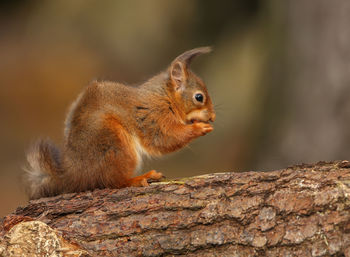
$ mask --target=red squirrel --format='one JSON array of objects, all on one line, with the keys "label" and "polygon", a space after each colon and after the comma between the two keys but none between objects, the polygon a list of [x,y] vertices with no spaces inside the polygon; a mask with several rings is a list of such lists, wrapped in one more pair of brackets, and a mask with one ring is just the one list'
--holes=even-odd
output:
[{"label": "red squirrel", "polygon": [[109,81],[93,82],[82,91],[70,108],[65,121],[64,138],[64,146],[62,150],[58,149],[50,140],[39,140],[33,144],[27,154],[28,165],[26,172],[27,191],[30,199],[52,196],[64,193],[85,191],[100,188],[121,188],[131,186],[148,186],[148,179],[159,180],[163,174],[153,170],[138,176],[133,175],[139,169],[144,156],[155,157],[178,150],[196,138],[211,132],[213,128],[211,124],[215,119],[214,108],[206,87],[202,80],[188,68],[194,57],[211,51],[210,47],[202,47],[187,51],[175,58],[167,69],[144,83],[137,86],[130,86]]}]

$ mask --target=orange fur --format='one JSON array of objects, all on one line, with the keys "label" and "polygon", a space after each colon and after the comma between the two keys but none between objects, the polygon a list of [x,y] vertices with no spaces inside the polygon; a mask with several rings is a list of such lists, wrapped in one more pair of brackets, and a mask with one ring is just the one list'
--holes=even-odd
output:
[{"label": "orange fur", "polygon": [[[97,188],[120,188],[130,186],[147,186],[150,179],[159,180],[163,174],[153,170],[139,176],[134,176],[135,171],[141,166],[143,156],[160,156],[180,149],[196,138],[211,132],[214,128],[208,123],[216,118],[212,103],[205,85],[199,77],[189,70],[189,65],[194,56],[207,52],[211,49],[203,47],[188,51],[177,57],[171,64],[168,69],[140,85],[132,87],[118,83],[108,82],[93,82],[80,94],[69,110],[65,124],[65,140],[63,150],[59,151],[54,145],[46,141],[42,141],[34,147],[28,155],[29,167],[27,171],[28,190],[30,198],[36,198],[55,195],[60,193],[85,191]],[[202,94],[202,101],[196,100],[196,94]]]},{"label": "orange fur", "polygon": [[112,181],[112,187],[118,188],[128,186],[129,184],[128,182],[131,178],[139,160],[137,160],[134,143],[130,135],[120,123],[118,120],[118,118],[112,115],[107,115],[104,124],[105,128],[109,129],[115,137],[115,144],[119,146],[124,151],[120,151],[120,154],[116,154],[110,151],[107,158],[107,163],[113,166],[111,174],[107,174],[108,178]]}]

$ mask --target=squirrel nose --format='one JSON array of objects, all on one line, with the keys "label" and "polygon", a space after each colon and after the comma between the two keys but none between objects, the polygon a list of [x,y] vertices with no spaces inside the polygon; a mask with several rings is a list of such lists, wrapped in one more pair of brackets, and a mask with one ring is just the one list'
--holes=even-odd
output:
[{"label": "squirrel nose", "polygon": [[210,121],[213,122],[214,122],[216,117],[216,114],[214,112],[211,114]]}]

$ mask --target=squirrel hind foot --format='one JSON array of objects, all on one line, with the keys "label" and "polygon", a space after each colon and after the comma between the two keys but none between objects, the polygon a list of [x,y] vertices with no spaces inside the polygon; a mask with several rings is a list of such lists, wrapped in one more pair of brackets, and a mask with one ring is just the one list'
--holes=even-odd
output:
[{"label": "squirrel hind foot", "polygon": [[147,182],[151,182],[158,181],[162,178],[164,177],[163,174],[154,170],[152,170],[142,175],[132,178],[129,182],[129,186],[144,187],[148,186],[150,184]]},{"label": "squirrel hind foot", "polygon": [[149,179],[155,180],[159,180],[164,177],[162,173],[160,172],[155,171],[157,170],[152,170],[148,172],[143,175],[145,176]]}]

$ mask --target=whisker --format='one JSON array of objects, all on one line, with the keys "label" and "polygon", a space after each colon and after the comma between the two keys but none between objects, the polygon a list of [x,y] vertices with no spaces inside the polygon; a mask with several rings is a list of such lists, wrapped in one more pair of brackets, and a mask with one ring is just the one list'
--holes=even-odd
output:
[{"label": "whisker", "polygon": [[220,107],[224,104],[220,103],[218,104],[214,104],[215,109],[216,107]]},{"label": "whisker", "polygon": [[217,113],[218,110],[223,110],[227,109],[227,106],[223,106],[225,105],[221,103],[220,104],[216,104],[214,105],[214,109]]}]

